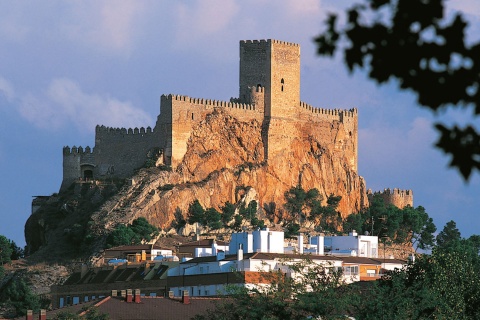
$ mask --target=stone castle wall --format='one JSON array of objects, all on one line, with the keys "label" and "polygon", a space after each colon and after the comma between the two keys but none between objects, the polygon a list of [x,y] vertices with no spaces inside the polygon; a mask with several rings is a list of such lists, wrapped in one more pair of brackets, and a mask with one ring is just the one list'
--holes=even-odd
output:
[{"label": "stone castle wall", "polygon": [[379,196],[383,199],[385,204],[391,204],[401,209],[407,206],[413,207],[413,190],[401,190],[396,188],[392,189],[388,188],[383,191],[379,191],[373,192],[370,189],[366,192],[370,202],[372,201],[373,196]]},{"label": "stone castle wall", "polygon": [[193,128],[206,118],[206,116],[216,108],[221,108],[234,117],[243,121],[250,121],[254,119],[262,122],[263,114],[263,106],[261,105],[213,100],[197,98],[191,98],[187,96],[175,95],[162,95],[161,100],[161,112],[156,125],[166,138],[160,138],[160,147],[164,150],[165,162],[175,167],[180,163],[187,150],[187,143]]},{"label": "stone castle wall", "polygon": [[300,101],[300,45],[274,40],[240,41],[240,62],[239,97],[228,102],[177,95],[161,95],[160,111],[155,128],[139,129],[112,128],[97,126],[95,134],[95,147],[92,151],[64,148],[64,156],[62,189],[80,178],[86,178],[91,173],[95,178],[116,177],[126,177],[144,165],[149,150],[156,148],[161,149],[163,162],[174,167],[180,163],[187,150],[187,144],[193,129],[216,108],[221,108],[240,121],[250,121],[255,120],[262,124],[262,137],[266,159],[277,157],[284,157],[290,146],[295,143],[295,139],[305,139],[315,131],[315,139],[321,142],[329,151],[347,156],[351,168],[357,171],[357,139],[358,123],[356,110],[332,110],[317,108]]}]

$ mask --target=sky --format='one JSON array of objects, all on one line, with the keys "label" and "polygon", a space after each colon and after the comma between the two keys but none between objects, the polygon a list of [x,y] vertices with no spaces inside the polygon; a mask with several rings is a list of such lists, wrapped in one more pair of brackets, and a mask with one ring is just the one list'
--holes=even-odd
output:
[{"label": "sky", "polygon": [[[358,171],[366,179],[367,188],[377,191],[387,188],[412,189],[414,196],[414,206],[423,206],[441,231],[447,221],[454,220],[463,237],[480,233],[480,176],[477,172],[466,184],[455,170],[448,168],[449,158],[433,146],[438,137],[431,123],[438,121],[465,123],[471,116],[468,110],[437,115],[417,105],[415,94],[398,90],[394,82],[379,86],[368,80],[364,72],[348,73],[340,55],[333,59],[318,57],[313,39],[325,28],[323,22],[328,12],[339,12],[354,1],[322,0],[183,0],[177,1],[121,0],[53,1],[0,1],[0,172],[3,180],[0,187],[0,233],[24,247],[24,225],[30,215],[32,197],[58,192],[62,178],[62,147],[67,146],[94,146],[94,129],[97,124],[113,127],[154,127],[161,94],[179,94],[199,98],[226,100],[238,96],[239,62],[239,40],[274,39],[297,43],[301,45],[301,100],[317,107],[346,109],[357,108],[359,114]],[[449,11],[460,10],[470,22],[467,40],[480,41],[480,2],[476,0],[448,1]]]}]

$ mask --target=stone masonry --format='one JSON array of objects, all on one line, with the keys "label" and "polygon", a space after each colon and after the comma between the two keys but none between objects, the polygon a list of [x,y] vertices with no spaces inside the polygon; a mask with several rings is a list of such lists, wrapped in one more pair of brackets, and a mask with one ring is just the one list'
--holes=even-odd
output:
[{"label": "stone masonry", "polygon": [[[242,121],[256,120],[262,124],[262,136],[265,161],[285,156],[289,151],[286,147],[297,139],[304,139],[307,131],[310,136],[313,129],[315,138],[323,142],[331,152],[347,156],[350,169],[357,172],[358,116],[356,109],[344,110],[333,110],[314,107],[300,100],[300,45],[276,40],[249,40],[240,42],[240,62],[239,97],[224,101],[211,100],[177,95],[161,95],[160,112],[154,129],[149,128],[131,129],[96,126],[95,148],[63,147],[63,178],[61,190],[68,188],[72,182],[82,179],[123,178],[130,176],[137,169],[143,166],[147,158],[147,154],[155,150],[160,153],[161,161],[174,169],[180,164],[187,150],[187,143],[193,128],[201,123],[214,109],[220,108],[232,116]],[[339,133],[332,140],[330,131],[335,127]]]}]

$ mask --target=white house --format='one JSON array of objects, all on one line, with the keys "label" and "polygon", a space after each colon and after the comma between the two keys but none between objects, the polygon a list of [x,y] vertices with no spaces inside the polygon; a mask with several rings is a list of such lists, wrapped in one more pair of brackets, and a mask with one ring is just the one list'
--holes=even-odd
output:
[{"label": "white house", "polygon": [[[355,231],[351,231],[348,236],[326,236],[323,238],[324,244],[324,253],[326,254],[340,256],[353,256],[373,258],[378,258],[378,236],[358,235]],[[311,239],[314,246],[317,242],[319,237],[315,237]]]}]

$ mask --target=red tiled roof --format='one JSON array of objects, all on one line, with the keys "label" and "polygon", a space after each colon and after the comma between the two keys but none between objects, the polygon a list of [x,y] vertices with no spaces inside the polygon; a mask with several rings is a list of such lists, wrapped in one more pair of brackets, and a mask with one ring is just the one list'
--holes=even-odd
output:
[{"label": "red tiled roof", "polygon": [[[140,303],[126,303],[125,298],[117,297],[106,297],[101,300],[97,300],[89,303],[84,303],[66,307],[47,312],[47,319],[53,319],[55,315],[61,312],[70,312],[78,314],[86,307],[96,305],[98,309],[99,313],[103,313],[108,314],[110,319],[121,320],[130,320],[134,319],[151,320],[163,319],[174,320],[180,320],[189,319],[198,314],[203,314],[209,309],[215,309],[215,303],[221,298],[202,298],[190,297],[190,304],[184,304],[178,299],[171,299],[160,297],[141,297]],[[33,319],[39,319],[36,314]]]},{"label": "red tiled roof", "polygon": [[167,319],[171,320],[182,319],[189,319],[198,314],[203,314],[209,309],[214,309],[214,302],[219,299],[207,299],[209,298],[198,299],[190,297],[190,304],[182,304],[180,301],[166,298],[142,297],[140,303],[128,303],[120,298],[112,298],[99,306],[98,305],[99,312],[109,314],[111,319],[121,320],[126,319],[146,319]]}]

